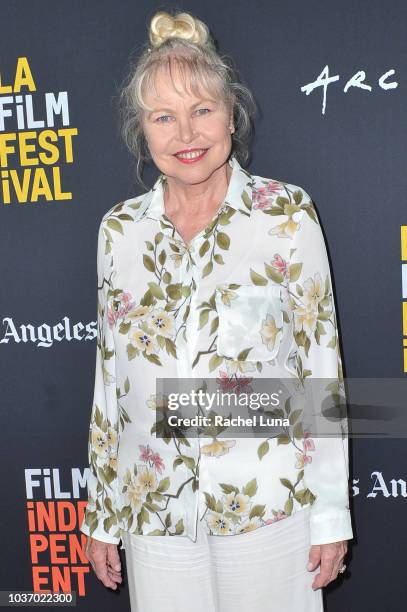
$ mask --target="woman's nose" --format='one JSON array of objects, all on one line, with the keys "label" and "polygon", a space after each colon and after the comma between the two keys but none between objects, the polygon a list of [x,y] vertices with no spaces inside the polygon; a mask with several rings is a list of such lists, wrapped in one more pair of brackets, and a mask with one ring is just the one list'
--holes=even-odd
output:
[{"label": "woman's nose", "polygon": [[180,118],[178,124],[179,137],[182,142],[190,142],[194,138],[195,134],[193,123],[193,119],[189,117]]}]

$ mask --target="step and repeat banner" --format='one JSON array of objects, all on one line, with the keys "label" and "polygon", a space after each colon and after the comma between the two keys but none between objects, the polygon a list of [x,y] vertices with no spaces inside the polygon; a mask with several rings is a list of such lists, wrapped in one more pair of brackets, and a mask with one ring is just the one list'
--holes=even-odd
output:
[{"label": "step and repeat banner", "polygon": [[[407,378],[407,189],[406,156],[407,62],[405,40],[407,8],[403,1],[283,2],[224,0],[221,12],[217,2],[166,3],[102,0],[21,3],[7,0],[1,1],[0,74],[0,214],[1,250],[0,337],[2,440],[1,448],[1,591],[76,591],[76,607],[86,610],[130,609],[126,583],[117,593],[105,588],[94,576],[84,553],[86,537],[78,531],[86,504],[87,440],[93,389],[96,343],[96,259],[97,229],[103,214],[117,202],[146,191],[136,182],[134,164],[120,139],[117,106],[119,87],[128,70],[130,59],[145,42],[148,23],[157,10],[185,9],[208,24],[219,43],[221,52],[232,57],[241,77],[253,92],[260,110],[249,168],[253,174],[301,185],[311,196],[319,213],[330,253],[346,376],[386,381]],[[355,538],[351,544],[346,575],[325,590],[326,610],[404,610],[404,574],[407,539],[407,430],[398,435],[357,437],[351,441],[351,485]],[[149,189],[158,174],[155,167],[148,167],[143,178]],[[390,406],[393,386],[388,385]]]}]

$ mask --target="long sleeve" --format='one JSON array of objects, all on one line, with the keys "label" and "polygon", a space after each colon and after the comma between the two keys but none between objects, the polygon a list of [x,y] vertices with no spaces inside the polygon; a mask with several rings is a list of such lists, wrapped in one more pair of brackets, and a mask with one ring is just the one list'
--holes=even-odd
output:
[{"label": "long sleeve", "polygon": [[99,227],[97,251],[97,278],[98,282],[97,317],[97,338],[94,392],[89,431],[88,447],[89,472],[87,481],[88,501],[80,530],[87,535],[105,542],[118,544],[120,540],[116,511],[117,487],[118,413],[115,378],[115,351],[113,335],[109,323],[108,300],[112,292],[111,282],[112,266],[111,242],[107,239],[110,231],[104,228],[104,217]]},{"label": "long sleeve", "polygon": [[[289,288],[294,345],[296,349],[296,375],[311,387],[314,402],[311,409],[323,414],[322,397],[332,391],[335,397],[340,397],[343,407],[343,376],[335,307],[335,300],[332,289],[330,268],[324,238],[313,202],[308,195],[302,207],[290,246]],[[349,486],[348,441],[344,431],[347,425],[346,416],[341,419],[330,419],[326,421],[332,431],[337,432],[331,437],[317,435],[304,438],[304,483],[315,497],[311,509],[311,544],[322,544],[353,538],[349,504]]]}]

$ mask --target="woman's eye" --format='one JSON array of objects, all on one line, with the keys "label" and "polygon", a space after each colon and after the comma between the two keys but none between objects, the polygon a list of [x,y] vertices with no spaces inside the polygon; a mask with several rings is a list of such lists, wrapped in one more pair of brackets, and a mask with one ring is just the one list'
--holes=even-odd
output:
[{"label": "woman's eye", "polygon": [[206,108],[200,108],[202,109],[198,109],[197,112],[200,114],[207,114],[205,113],[200,113],[200,111],[206,111],[210,112],[210,109]]},{"label": "woman's eye", "polygon": [[[172,117],[169,115],[162,115],[164,116],[160,116],[155,120],[158,122],[164,123],[168,123],[170,121],[166,119]],[[196,111],[199,115],[201,115],[206,114],[212,111],[209,110],[211,109],[205,108],[201,108]]]},{"label": "woman's eye", "polygon": [[165,123],[168,121],[162,121],[160,120],[167,118],[165,117],[169,117],[169,115],[163,115],[165,116],[161,116],[156,119],[158,120],[156,121]]}]

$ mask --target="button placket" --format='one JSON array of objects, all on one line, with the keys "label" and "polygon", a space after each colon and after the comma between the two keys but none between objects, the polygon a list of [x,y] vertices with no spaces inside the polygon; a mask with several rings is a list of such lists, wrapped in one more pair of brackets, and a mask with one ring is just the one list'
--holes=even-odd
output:
[{"label": "button placket", "polygon": [[[199,316],[200,312],[197,307],[202,297],[199,293],[200,287],[200,280],[202,273],[202,268],[198,250],[206,239],[206,235],[202,232],[192,240],[189,250],[192,260],[186,255],[189,264],[188,277],[191,288],[190,310],[188,320],[188,329],[189,335],[187,334],[188,341],[190,378],[194,378],[194,374],[192,370],[192,364],[199,346]],[[196,447],[198,455],[199,467],[198,488],[194,495],[193,505],[194,509],[193,530],[195,540],[200,515],[204,513],[205,506],[202,489],[209,490],[209,474],[207,464],[206,456],[201,453],[201,444],[206,442],[198,438],[190,440]],[[195,287],[194,291],[192,288],[193,283]]]},{"label": "button placket", "polygon": [[[192,239],[190,244],[186,245],[183,240],[175,237],[169,228],[165,230],[181,251],[181,260],[179,265],[173,270],[178,272],[175,282],[181,285],[190,287],[190,299],[185,301],[178,314],[179,321],[183,322],[185,310],[189,304],[189,310],[186,322],[186,341],[183,332],[177,334],[177,373],[179,378],[193,379],[192,363],[199,344],[199,311],[197,307],[202,269],[199,253],[200,248],[204,241],[208,239],[208,233],[204,230]],[[196,465],[199,465],[199,486],[195,492],[188,486],[183,490],[187,509],[185,514],[186,532],[196,542],[199,516],[205,505],[201,493],[202,488],[210,490],[210,481],[206,455],[201,453],[201,444],[208,442],[199,438],[190,438],[190,454],[195,460]],[[218,212],[218,216],[227,208],[225,203]],[[184,470],[187,476],[186,465]]]},{"label": "button placket", "polygon": [[[187,331],[186,334],[187,340],[186,342],[182,331],[177,335],[177,372],[179,378],[185,378],[189,379],[193,378],[191,364],[195,343],[194,339],[195,329],[195,324],[192,317],[193,309],[191,306],[185,323]],[[193,491],[191,486],[189,485],[185,488],[183,493],[187,508],[185,517],[186,523],[186,532],[195,542],[197,537],[197,521],[199,513],[199,501],[198,490]],[[179,272],[175,281],[183,286],[188,286],[192,289],[192,282],[194,274],[194,267],[190,259],[189,252],[193,249],[190,248],[183,251],[180,264],[176,269]],[[194,438],[189,438],[190,445],[188,454],[194,458],[196,466],[198,465],[200,453],[200,448],[198,439]],[[183,321],[185,310],[191,303],[193,296],[191,294],[191,299],[186,300],[178,314],[180,321]],[[185,465],[185,476],[189,478],[190,474]]]}]

